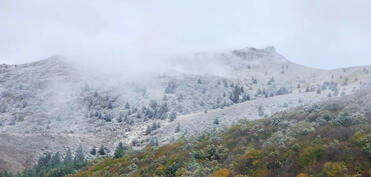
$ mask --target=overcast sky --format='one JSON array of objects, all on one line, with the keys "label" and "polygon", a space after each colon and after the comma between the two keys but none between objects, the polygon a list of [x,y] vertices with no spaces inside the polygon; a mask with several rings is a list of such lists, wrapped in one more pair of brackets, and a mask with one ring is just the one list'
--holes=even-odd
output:
[{"label": "overcast sky", "polygon": [[87,60],[92,57],[101,62],[118,62],[125,60],[126,64],[147,62],[152,63],[160,56],[167,54],[190,52],[228,50],[241,48],[249,46],[258,48],[272,45],[289,60],[305,65],[322,68],[330,68],[359,65],[371,65],[371,0],[365,0],[254,0],[80,0],[0,0],[0,63],[19,63],[30,62],[58,54],[67,56],[75,60]]}]

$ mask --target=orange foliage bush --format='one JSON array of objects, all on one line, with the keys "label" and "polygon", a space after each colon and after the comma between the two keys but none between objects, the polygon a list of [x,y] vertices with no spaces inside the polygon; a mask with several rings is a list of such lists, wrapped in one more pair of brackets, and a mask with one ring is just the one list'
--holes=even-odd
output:
[{"label": "orange foliage bush", "polygon": [[308,175],[304,173],[301,173],[296,176],[298,177],[310,177]]},{"label": "orange foliage bush", "polygon": [[216,171],[215,171],[211,177],[228,177],[229,173],[230,173],[228,169],[224,168]]}]

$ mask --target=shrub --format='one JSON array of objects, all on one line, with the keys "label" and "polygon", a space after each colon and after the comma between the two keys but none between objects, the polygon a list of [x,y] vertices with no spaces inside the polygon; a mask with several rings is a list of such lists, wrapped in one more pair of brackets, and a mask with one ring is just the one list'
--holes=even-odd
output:
[{"label": "shrub", "polygon": [[357,112],[357,113],[352,114],[352,117],[351,115],[353,122],[353,124],[359,125],[364,124],[362,125],[367,124],[367,118],[362,114]]},{"label": "shrub", "polygon": [[309,133],[314,131],[315,130],[311,123],[309,122],[301,121],[303,122],[300,122],[293,126],[289,128],[289,133],[288,131],[289,136],[296,137],[298,137],[309,134]]},{"label": "shrub", "polygon": [[304,173],[301,173],[296,176],[298,177],[310,177],[308,175]]},{"label": "shrub", "polygon": [[262,156],[262,152],[259,150],[251,150],[249,151],[248,151],[234,163],[234,167],[237,172],[241,174],[246,174],[253,175],[259,162],[259,160]]},{"label": "shrub", "polygon": [[335,124],[335,125],[342,126],[350,126],[354,123],[353,122],[352,118],[348,112],[341,112],[343,113],[339,113],[341,114],[337,116],[333,121]]},{"label": "shrub", "polygon": [[284,143],[286,139],[286,138],[283,134],[282,132],[278,131],[276,132],[267,140],[265,142],[263,146],[266,148],[279,146],[284,144]]},{"label": "shrub", "polygon": [[176,162],[173,162],[170,166],[166,167],[165,172],[165,176],[168,177],[175,177],[176,173],[176,171],[180,168],[181,168],[182,165],[181,164],[179,161],[174,161]]},{"label": "shrub", "polygon": [[344,167],[343,163],[339,162],[327,162],[324,164],[323,171],[328,177],[337,177],[342,176],[343,172]]},{"label": "shrub", "polygon": [[228,177],[228,176],[230,173],[228,169],[224,168],[216,171],[215,171],[211,177]]},{"label": "shrub", "polygon": [[296,153],[300,151],[300,147],[301,148],[299,144],[295,143],[297,144],[292,145],[291,150]]},{"label": "shrub", "polygon": [[123,157],[124,153],[125,153],[126,147],[124,147],[122,142],[119,142],[119,143],[115,150],[114,154],[114,158],[119,158]]},{"label": "shrub", "polygon": [[299,154],[299,160],[298,158],[299,164],[303,167],[307,167],[308,165],[312,165],[318,161],[322,156],[323,152],[323,147],[320,145],[316,145],[308,147],[307,147],[302,150]]}]

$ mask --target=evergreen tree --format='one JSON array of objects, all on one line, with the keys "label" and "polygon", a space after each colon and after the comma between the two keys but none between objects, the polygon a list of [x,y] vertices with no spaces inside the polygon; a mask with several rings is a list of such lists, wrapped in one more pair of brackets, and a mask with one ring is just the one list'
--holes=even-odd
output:
[{"label": "evergreen tree", "polygon": [[72,153],[70,149],[68,147],[68,149],[64,158],[64,163],[67,164],[72,162]]},{"label": "evergreen tree", "polygon": [[153,146],[159,146],[159,143],[157,138],[156,137],[152,137],[150,141],[150,145]]},{"label": "evergreen tree", "polygon": [[317,94],[321,94],[321,89],[319,87],[317,90]]},{"label": "evergreen tree", "polygon": [[51,167],[51,162],[50,164],[52,156],[50,152],[45,152],[47,153],[43,153],[45,154],[39,158],[36,168],[36,171],[41,172],[39,171],[44,171],[49,168]]},{"label": "evergreen tree", "polygon": [[156,130],[157,129],[157,125],[156,122],[153,122],[152,126],[152,130]]},{"label": "evergreen tree", "polygon": [[80,145],[77,149],[75,153],[74,160],[74,164],[75,168],[80,168],[85,165],[85,158],[82,146]]},{"label": "evergreen tree", "polygon": [[116,148],[114,153],[114,157],[116,158],[120,158],[123,157],[124,153],[124,149],[125,150],[122,142],[120,142]]},{"label": "evergreen tree", "polygon": [[218,118],[216,118],[213,123],[217,125],[219,124],[219,122]]},{"label": "evergreen tree", "polygon": [[258,115],[261,116],[259,117],[264,116],[264,111],[262,106],[259,106],[258,109]]},{"label": "evergreen tree", "polygon": [[238,103],[240,98],[240,94],[243,92],[243,88],[242,87],[240,88],[236,85],[233,90],[230,96],[230,100],[234,103]]},{"label": "evergreen tree", "polygon": [[175,133],[182,131],[181,130],[180,124],[178,123],[176,127]]},{"label": "evergreen tree", "polygon": [[58,152],[56,153],[52,156],[52,157],[50,161],[50,166],[53,168],[61,164],[61,157],[59,152]]},{"label": "evergreen tree", "polygon": [[105,155],[106,154],[104,148],[104,147],[105,146],[101,145],[98,151],[98,154],[101,155]]},{"label": "evergreen tree", "polygon": [[165,89],[165,93],[170,94],[175,93],[176,86],[174,82],[169,82],[166,88]]},{"label": "evergreen tree", "polygon": [[169,119],[171,120],[169,121],[174,121],[176,118],[176,113],[174,112],[173,111],[170,115]]},{"label": "evergreen tree", "polygon": [[12,177],[14,176],[10,173],[6,171],[2,172],[0,170],[0,177]]},{"label": "evergreen tree", "polygon": [[152,127],[151,126],[147,126],[147,128],[145,132],[145,135],[149,135],[151,133],[152,129]]},{"label": "evergreen tree", "polygon": [[91,148],[90,154],[95,156],[97,154],[96,149],[96,147],[94,145],[92,149]]},{"label": "evergreen tree", "polygon": [[130,106],[128,102],[125,104],[125,108],[128,109],[130,108]]}]

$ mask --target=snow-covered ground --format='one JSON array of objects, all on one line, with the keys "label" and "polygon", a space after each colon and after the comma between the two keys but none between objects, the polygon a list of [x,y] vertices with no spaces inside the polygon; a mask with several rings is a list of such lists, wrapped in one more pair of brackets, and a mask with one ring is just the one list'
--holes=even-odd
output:
[{"label": "snow-covered ground", "polygon": [[[0,65],[0,168],[6,167],[15,171],[32,164],[36,158],[46,150],[65,152],[68,147],[74,148],[81,144],[86,149],[103,144],[111,150],[120,141],[130,145],[134,139],[140,141],[135,148],[140,148],[149,143],[150,139],[157,138],[161,145],[183,135],[189,136],[199,134],[206,130],[228,126],[241,119],[255,119],[297,106],[313,103],[335,97],[350,94],[370,83],[371,67],[367,66],[326,70],[310,68],[292,63],[276,52],[272,46],[264,49],[248,48],[220,53],[199,53],[180,57],[168,65],[173,69],[132,80],[126,80],[117,75],[101,75],[87,71],[61,57],[53,57],[33,63],[18,65]],[[146,129],[154,123],[160,123],[160,127],[145,136]],[[175,113],[177,115],[175,121],[169,121]],[[176,133],[176,127],[180,127],[180,131]],[[219,124],[213,122],[218,118]]]}]

